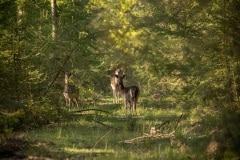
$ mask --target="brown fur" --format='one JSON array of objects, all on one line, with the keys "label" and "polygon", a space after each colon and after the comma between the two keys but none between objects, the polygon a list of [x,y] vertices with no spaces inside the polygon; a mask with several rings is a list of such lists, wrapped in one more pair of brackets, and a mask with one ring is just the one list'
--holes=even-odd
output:
[{"label": "brown fur", "polygon": [[116,76],[120,75],[122,71],[121,69],[117,68],[115,71],[115,76],[111,78],[111,87],[113,92],[114,102],[114,103],[118,103],[119,101],[119,97],[120,93],[119,89],[119,85],[117,84],[117,80]]},{"label": "brown fur", "polygon": [[123,82],[123,78],[124,80],[125,75],[121,76],[116,76],[118,82],[117,84],[119,85],[119,89],[121,92],[121,96],[122,94],[124,105],[127,113],[128,106],[127,108],[128,104],[129,104],[130,113],[133,114],[134,111],[136,116],[137,115],[136,106],[138,100],[139,94],[140,92],[138,87],[136,86],[124,87]]},{"label": "brown fur", "polygon": [[68,79],[71,75],[71,73],[67,72],[65,74],[65,83],[63,95],[64,95],[66,103],[66,106],[68,106],[70,110],[71,106],[71,100],[73,100],[73,101],[77,106],[78,108],[78,101],[79,93],[79,89],[74,85],[69,85],[68,83]]}]

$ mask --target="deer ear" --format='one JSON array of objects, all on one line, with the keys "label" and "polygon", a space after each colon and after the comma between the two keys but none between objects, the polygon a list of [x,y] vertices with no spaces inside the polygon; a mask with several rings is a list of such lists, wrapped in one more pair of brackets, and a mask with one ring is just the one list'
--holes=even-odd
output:
[{"label": "deer ear", "polygon": [[70,77],[72,73],[70,72],[65,72],[65,76],[66,74],[69,78]]}]

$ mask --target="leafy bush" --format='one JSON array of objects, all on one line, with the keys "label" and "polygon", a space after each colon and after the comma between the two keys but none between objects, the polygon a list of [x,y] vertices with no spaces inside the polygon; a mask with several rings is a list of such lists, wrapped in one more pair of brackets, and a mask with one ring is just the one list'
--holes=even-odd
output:
[{"label": "leafy bush", "polygon": [[26,106],[25,113],[25,123],[31,127],[39,127],[50,123],[55,121],[58,117],[57,107],[53,107],[50,103],[46,103],[42,104],[30,104],[27,108]]},{"label": "leafy bush", "polygon": [[20,109],[22,110],[15,111],[17,112],[9,113],[5,113],[1,112],[0,119],[0,133],[11,133],[11,132],[20,128],[22,120],[24,119],[24,110]]},{"label": "leafy bush", "polygon": [[40,105],[32,104],[27,105],[26,107],[22,109],[18,109],[17,111],[10,113],[5,113],[1,112],[0,117],[0,133],[6,134],[14,131],[32,128],[39,127],[50,123],[56,121],[59,116],[56,108],[53,107],[49,104],[45,103]]}]

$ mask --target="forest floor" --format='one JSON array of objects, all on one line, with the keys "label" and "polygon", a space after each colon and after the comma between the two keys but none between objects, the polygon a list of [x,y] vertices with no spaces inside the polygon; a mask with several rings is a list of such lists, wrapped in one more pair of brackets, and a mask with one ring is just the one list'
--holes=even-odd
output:
[{"label": "forest floor", "polygon": [[0,159],[91,159],[152,159],[209,159],[216,153],[218,143],[212,136],[216,131],[215,127],[205,126],[196,119],[186,117],[182,108],[175,105],[167,105],[163,107],[157,100],[152,101],[142,100],[139,102],[137,110],[138,114],[133,116],[127,114],[122,104],[113,104],[111,98],[105,98],[94,104],[82,104],[79,108],[75,108],[70,111],[66,111],[66,113],[58,123],[53,123],[38,129],[30,129],[23,132],[14,133],[1,147],[0,155]]}]

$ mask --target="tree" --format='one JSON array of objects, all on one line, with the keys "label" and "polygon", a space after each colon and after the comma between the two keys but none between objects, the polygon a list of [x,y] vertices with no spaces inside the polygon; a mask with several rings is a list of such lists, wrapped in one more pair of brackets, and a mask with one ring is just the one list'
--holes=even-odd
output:
[{"label": "tree", "polygon": [[52,15],[51,13],[52,23],[52,39],[55,40],[56,38],[57,23],[57,11],[56,7],[57,9],[56,0],[51,0],[51,9]]}]

